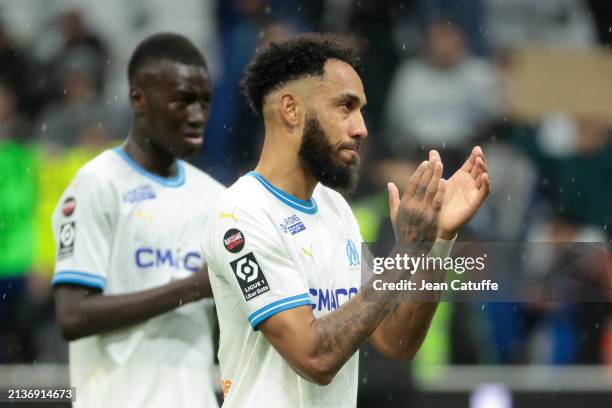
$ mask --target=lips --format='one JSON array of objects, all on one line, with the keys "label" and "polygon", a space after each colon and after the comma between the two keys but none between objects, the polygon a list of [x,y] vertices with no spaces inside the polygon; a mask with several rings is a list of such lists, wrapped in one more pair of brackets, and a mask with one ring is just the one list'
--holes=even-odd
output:
[{"label": "lips", "polygon": [[199,131],[186,131],[182,133],[188,138],[194,138],[192,139],[202,138],[203,136],[203,130]]},{"label": "lips", "polygon": [[347,146],[349,147],[344,147],[340,150],[342,159],[345,162],[350,165],[355,165],[359,162],[360,158],[359,153],[359,148],[354,146]]},{"label": "lips", "polygon": [[347,143],[340,145],[341,149],[350,150],[354,151],[358,153],[359,153],[360,147],[360,143],[357,141],[353,143]]},{"label": "lips", "polygon": [[199,132],[187,131],[188,132],[183,132],[184,138],[184,142],[191,145],[199,147],[203,144],[203,132]]},{"label": "lips", "polygon": [[346,150],[354,152],[357,154],[359,154],[359,145],[344,145],[343,147],[342,145],[342,150]]}]

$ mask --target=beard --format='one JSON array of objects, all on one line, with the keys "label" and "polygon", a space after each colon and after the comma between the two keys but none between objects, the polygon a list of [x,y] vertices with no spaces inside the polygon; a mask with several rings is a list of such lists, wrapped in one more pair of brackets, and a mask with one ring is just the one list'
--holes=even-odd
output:
[{"label": "beard", "polygon": [[307,115],[301,144],[298,154],[302,162],[316,179],[324,185],[333,189],[348,192],[353,191],[357,185],[358,179],[359,160],[351,164],[345,164],[338,158],[333,145],[330,142],[318,119],[313,115]]}]

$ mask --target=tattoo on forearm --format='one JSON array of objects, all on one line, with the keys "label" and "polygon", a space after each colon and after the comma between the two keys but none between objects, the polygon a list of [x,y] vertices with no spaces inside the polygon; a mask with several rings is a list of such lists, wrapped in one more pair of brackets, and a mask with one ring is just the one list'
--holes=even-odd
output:
[{"label": "tattoo on forearm", "polygon": [[314,326],[318,343],[317,351],[323,354],[331,353],[337,356],[337,360],[334,365],[338,369],[344,364],[365,341],[392,308],[397,308],[398,304],[375,302],[365,302],[364,293],[355,296],[354,301],[346,303],[335,312],[316,320]]},{"label": "tattoo on forearm", "polygon": [[397,227],[396,234],[396,239],[400,242],[408,243],[427,242],[433,242],[435,239],[437,231],[437,217],[423,213],[423,212],[410,209],[403,209],[398,212],[396,223]]}]

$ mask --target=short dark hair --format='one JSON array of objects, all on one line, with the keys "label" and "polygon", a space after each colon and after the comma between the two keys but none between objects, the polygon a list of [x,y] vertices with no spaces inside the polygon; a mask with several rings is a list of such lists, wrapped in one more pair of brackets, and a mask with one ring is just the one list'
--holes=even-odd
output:
[{"label": "short dark hair", "polygon": [[187,38],[181,34],[167,32],[152,35],[143,40],[135,49],[130,59],[128,66],[128,79],[131,82],[138,71],[144,67],[162,60],[167,60],[183,64],[201,66],[207,69],[207,64],[205,58],[195,45]]},{"label": "short dark hair", "polygon": [[268,46],[258,51],[246,68],[244,77],[241,82],[241,87],[251,107],[257,114],[261,114],[263,109],[263,101],[266,95],[287,83],[308,76],[323,76],[325,62],[330,59],[338,59],[352,66],[355,70],[359,70],[359,60],[355,49],[342,43],[338,37],[328,34],[302,34],[291,39],[277,43],[273,42]]}]

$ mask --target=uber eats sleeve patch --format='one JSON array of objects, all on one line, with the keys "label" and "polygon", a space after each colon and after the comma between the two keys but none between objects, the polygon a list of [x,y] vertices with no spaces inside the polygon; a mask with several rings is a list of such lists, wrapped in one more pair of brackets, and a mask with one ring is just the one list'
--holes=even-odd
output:
[{"label": "uber eats sleeve patch", "polygon": [[264,273],[252,252],[250,252],[245,255],[229,263],[238,282],[246,301],[248,301],[270,290]]}]

